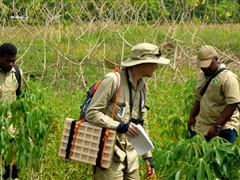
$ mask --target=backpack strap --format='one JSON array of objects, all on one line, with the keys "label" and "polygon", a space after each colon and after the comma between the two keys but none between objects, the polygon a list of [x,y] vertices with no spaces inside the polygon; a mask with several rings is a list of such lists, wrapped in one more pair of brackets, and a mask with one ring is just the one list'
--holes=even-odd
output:
[{"label": "backpack strap", "polygon": [[[115,102],[115,104],[114,108],[116,108],[116,102],[117,104],[119,94],[118,94],[120,90],[121,82],[121,76],[119,72],[115,69],[114,72],[115,73],[117,77],[117,81],[118,85],[116,87],[115,91],[110,100],[105,108],[103,113],[105,114],[107,110],[112,102]],[[112,110],[115,111],[115,110],[116,109]]]},{"label": "backpack strap", "polygon": [[[101,137],[102,147],[100,151],[99,150],[99,155],[97,159],[97,165],[100,165],[101,169],[102,167],[103,162],[104,154],[106,147],[107,140],[110,134],[109,131],[110,130],[106,128],[102,128],[105,130],[102,132],[103,137]],[[118,78],[118,84],[116,88],[115,92],[111,99],[113,98],[115,99],[114,103],[114,107],[113,109],[111,118],[114,119],[115,114],[118,100],[120,93],[121,81],[122,83],[121,78],[121,76],[119,72],[118,68],[117,68],[114,70]],[[106,107],[108,108],[109,105]],[[111,103],[107,103],[109,104]]]},{"label": "backpack strap", "polygon": [[208,86],[213,78],[215,77],[221,72],[227,69],[228,68],[223,68],[217,71],[212,75],[210,76],[203,88],[201,92],[201,96],[203,96],[206,91]]},{"label": "backpack strap", "polygon": [[67,146],[66,151],[66,156],[64,156],[68,159],[72,159],[71,158],[73,154],[73,152],[75,145],[75,144],[77,137],[79,128],[81,123],[85,122],[85,119],[81,119],[83,120],[76,121],[72,121],[69,137]]},{"label": "backpack strap", "polygon": [[17,91],[16,89],[16,94],[17,96],[20,95],[21,87],[21,75],[19,67],[16,65],[14,65],[15,71],[15,75],[19,85],[18,86]]}]

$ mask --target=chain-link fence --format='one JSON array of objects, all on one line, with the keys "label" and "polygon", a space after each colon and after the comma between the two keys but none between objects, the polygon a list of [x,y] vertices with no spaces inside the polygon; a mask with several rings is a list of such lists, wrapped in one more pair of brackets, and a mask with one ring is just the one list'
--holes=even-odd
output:
[{"label": "chain-link fence", "polygon": [[[0,4],[1,18],[1,39],[0,43],[7,42],[11,42],[15,44],[19,50],[17,63],[24,71],[29,78],[43,82],[51,86],[53,85],[60,89],[64,87],[69,87],[69,89],[77,89],[88,86],[88,82],[101,76],[115,67],[120,65],[121,62],[129,57],[131,46],[143,42],[149,42],[158,45],[163,52],[163,56],[171,59],[170,69],[174,71],[174,77],[181,77],[185,81],[185,74],[181,71],[183,66],[191,67],[198,48],[202,45],[207,44],[215,46],[218,48],[223,61],[235,68],[239,67],[239,62],[240,54],[238,50],[237,34],[239,29],[239,24],[232,24],[238,20],[239,6],[236,1],[233,7],[230,3],[224,5],[217,3],[208,4],[201,1],[189,1],[189,3],[179,1],[147,0],[149,1],[118,0],[64,1],[43,1],[39,2],[34,0],[30,2],[26,1],[4,1]],[[222,25],[223,21],[229,23],[228,25]],[[198,2],[198,4],[193,4],[193,2]],[[207,23],[215,23],[210,25]]]}]

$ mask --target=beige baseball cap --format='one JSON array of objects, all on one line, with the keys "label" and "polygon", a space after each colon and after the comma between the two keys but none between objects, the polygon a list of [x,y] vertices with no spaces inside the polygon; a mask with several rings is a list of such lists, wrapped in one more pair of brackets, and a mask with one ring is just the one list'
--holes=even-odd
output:
[{"label": "beige baseball cap", "polygon": [[206,68],[210,66],[212,62],[213,57],[219,56],[216,50],[211,46],[202,46],[199,50],[197,55],[197,59],[198,61],[197,66],[201,68]]},{"label": "beige baseball cap", "polygon": [[154,63],[163,64],[167,64],[171,61],[170,60],[163,57],[161,57],[161,53],[158,47],[155,45],[148,43],[142,43],[132,47],[130,55],[130,58],[120,64],[125,67],[127,67],[135,66],[136,65],[146,63]]}]

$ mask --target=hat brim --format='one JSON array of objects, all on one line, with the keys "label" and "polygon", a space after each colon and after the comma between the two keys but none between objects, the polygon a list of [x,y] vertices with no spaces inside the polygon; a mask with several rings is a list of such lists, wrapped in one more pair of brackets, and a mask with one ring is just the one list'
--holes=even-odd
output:
[{"label": "hat brim", "polygon": [[146,59],[138,59],[140,60],[132,59],[130,58],[125,61],[120,64],[125,67],[129,67],[141,64],[147,63],[151,63],[164,64],[169,64],[170,60],[166,58],[162,57],[158,58],[160,59],[154,59],[150,58]]},{"label": "hat brim", "polygon": [[210,66],[212,62],[212,57],[211,59],[202,61],[203,60],[198,60],[198,62],[197,66],[200,68],[206,68]]}]

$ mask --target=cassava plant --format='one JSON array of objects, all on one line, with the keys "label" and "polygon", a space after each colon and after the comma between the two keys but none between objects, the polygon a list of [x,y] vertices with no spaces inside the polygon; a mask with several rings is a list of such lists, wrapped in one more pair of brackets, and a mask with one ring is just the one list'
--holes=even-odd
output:
[{"label": "cassava plant", "polygon": [[[56,116],[55,112],[50,109],[44,105],[44,98],[42,93],[37,90],[33,90],[29,88],[24,90],[17,100],[11,103],[7,100],[3,100],[0,104],[0,134],[1,132],[0,151],[2,156],[6,164],[12,164],[16,162],[21,168],[28,166],[32,167],[34,163],[38,162],[41,157],[43,153],[44,148],[43,148],[53,129],[53,120]],[[13,133],[7,129],[11,126],[15,129],[15,132]]]},{"label": "cassava plant", "polygon": [[219,137],[214,137],[209,143],[205,139],[203,135],[197,135],[191,139],[174,142],[170,142],[163,147],[162,149],[155,153],[156,164],[155,162],[156,171],[160,171],[163,175],[164,174],[166,179],[184,179],[188,180],[195,179],[199,180],[206,179],[239,179],[240,176],[239,167],[235,165],[240,164],[240,148],[237,144],[232,144],[223,139]]}]

